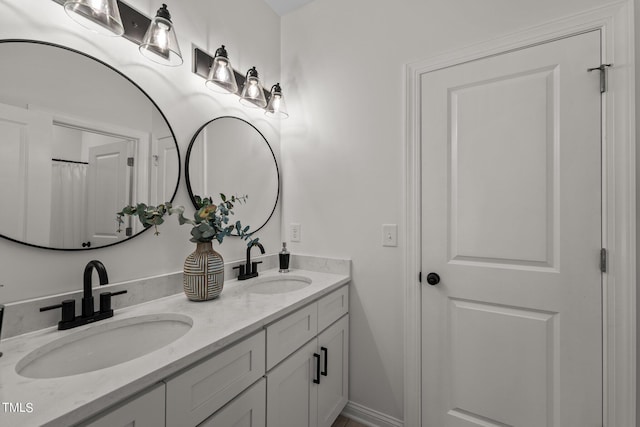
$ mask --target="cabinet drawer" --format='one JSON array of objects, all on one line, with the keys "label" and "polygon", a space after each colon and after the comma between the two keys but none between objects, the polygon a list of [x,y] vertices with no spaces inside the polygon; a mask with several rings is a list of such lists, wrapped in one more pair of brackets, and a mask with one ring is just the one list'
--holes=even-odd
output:
[{"label": "cabinet drawer", "polygon": [[265,372],[265,333],[263,331],[228,348],[173,378],[166,381],[167,405],[166,427],[181,427],[196,426],[227,403],[261,377]]},{"label": "cabinet drawer", "polygon": [[266,328],[267,338],[267,370],[269,370],[308,341],[317,335],[317,303],[313,303],[308,306],[301,309],[272,324]]},{"label": "cabinet drawer", "polygon": [[129,427],[134,425],[137,427],[156,427],[165,425],[165,385],[161,383],[150,390],[132,399],[118,407],[100,415],[91,421],[81,423],[80,426],[91,427]]},{"label": "cabinet drawer", "polygon": [[197,427],[221,427],[238,426],[249,427],[264,427],[266,423],[266,380],[263,378],[258,382],[200,425]]},{"label": "cabinet drawer", "polygon": [[349,286],[347,285],[325,296],[318,301],[318,330],[319,332],[323,330],[348,312],[349,304],[348,294]]}]

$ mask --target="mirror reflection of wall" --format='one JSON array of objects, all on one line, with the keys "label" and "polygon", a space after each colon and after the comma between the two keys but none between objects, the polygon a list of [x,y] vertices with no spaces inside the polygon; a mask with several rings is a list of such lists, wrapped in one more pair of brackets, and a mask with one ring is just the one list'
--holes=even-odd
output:
[{"label": "mirror reflection of wall", "polygon": [[188,189],[193,201],[193,195],[210,196],[217,202],[220,193],[231,195],[248,195],[247,203],[235,205],[233,220],[240,220],[243,226],[249,225],[251,231],[257,231],[267,223],[275,210],[279,195],[279,172],[275,156],[265,137],[251,124],[237,117],[224,116],[214,119],[199,129],[192,140],[187,154],[186,169]]},{"label": "mirror reflection of wall", "polygon": [[[178,149],[172,132],[164,117],[146,94],[119,73],[92,58],[57,46],[38,43],[8,41],[0,43],[0,55],[13,60],[0,62],[0,198],[7,208],[0,212],[0,235],[26,244],[57,249],[95,248],[120,242],[144,229],[136,222],[126,223],[123,232],[117,233],[116,213],[124,206],[133,202],[156,203],[171,200],[177,188],[180,168]],[[41,72],[46,63],[46,73]]]}]

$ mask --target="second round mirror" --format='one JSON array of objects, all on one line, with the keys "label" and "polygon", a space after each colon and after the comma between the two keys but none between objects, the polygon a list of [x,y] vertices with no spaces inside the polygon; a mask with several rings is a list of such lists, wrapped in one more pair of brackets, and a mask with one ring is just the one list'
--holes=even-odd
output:
[{"label": "second round mirror", "polygon": [[185,171],[187,185],[190,197],[195,207],[195,196],[211,196],[215,202],[219,202],[219,194],[242,196],[248,195],[246,203],[234,206],[234,220],[240,220],[243,226],[250,225],[250,231],[257,231],[267,223],[275,210],[279,195],[279,171],[275,155],[267,140],[259,130],[245,120],[230,116],[224,116],[209,121],[196,132],[188,148]]}]

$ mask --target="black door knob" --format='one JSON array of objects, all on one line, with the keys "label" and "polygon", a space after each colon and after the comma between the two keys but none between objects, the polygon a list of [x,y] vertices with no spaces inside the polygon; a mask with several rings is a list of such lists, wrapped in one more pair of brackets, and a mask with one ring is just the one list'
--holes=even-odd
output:
[{"label": "black door knob", "polygon": [[426,279],[428,284],[434,286],[432,285],[437,285],[440,281],[440,277],[437,273],[433,273],[433,272],[428,274]]}]

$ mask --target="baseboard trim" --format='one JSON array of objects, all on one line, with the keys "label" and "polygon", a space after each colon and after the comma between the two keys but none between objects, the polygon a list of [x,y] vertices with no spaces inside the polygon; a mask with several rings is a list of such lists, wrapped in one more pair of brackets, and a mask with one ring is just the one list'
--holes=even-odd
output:
[{"label": "baseboard trim", "polygon": [[404,422],[386,414],[374,410],[357,403],[349,401],[343,410],[342,415],[361,423],[371,427],[404,427]]}]

